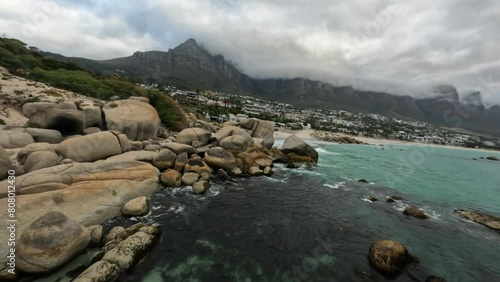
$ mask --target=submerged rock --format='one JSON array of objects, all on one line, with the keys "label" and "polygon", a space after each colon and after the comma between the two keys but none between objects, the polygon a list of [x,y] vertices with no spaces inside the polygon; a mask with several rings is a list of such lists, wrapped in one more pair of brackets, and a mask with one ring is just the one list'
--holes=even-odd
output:
[{"label": "submerged rock", "polygon": [[408,215],[421,219],[427,219],[428,217],[426,214],[419,209],[415,207],[411,206],[407,206],[405,210],[403,212],[404,215]]},{"label": "submerged rock", "polygon": [[435,276],[428,276],[425,281],[426,282],[445,282],[447,281],[443,278]]},{"label": "submerged rock", "polygon": [[116,281],[120,273],[120,268],[115,264],[105,261],[99,261],[93,264],[77,277],[73,282],[105,282]]},{"label": "submerged rock", "polygon": [[494,156],[490,156],[485,158],[488,160],[496,161],[500,161],[500,159],[498,157]]},{"label": "submerged rock", "polygon": [[500,217],[495,216],[480,212],[474,211],[456,210],[455,212],[461,217],[475,222],[490,228],[494,230],[500,231]]},{"label": "submerged rock", "polygon": [[366,198],[372,202],[378,201],[378,199],[372,196],[369,196]]},{"label": "submerged rock", "polygon": [[359,179],[358,182],[363,183],[370,183],[368,180],[364,179]]},{"label": "submerged rock", "polygon": [[370,262],[377,270],[383,274],[388,276],[393,277],[397,276],[408,264],[414,261],[414,259],[403,245],[395,241],[389,240],[378,240],[372,244],[370,249],[368,258]]}]

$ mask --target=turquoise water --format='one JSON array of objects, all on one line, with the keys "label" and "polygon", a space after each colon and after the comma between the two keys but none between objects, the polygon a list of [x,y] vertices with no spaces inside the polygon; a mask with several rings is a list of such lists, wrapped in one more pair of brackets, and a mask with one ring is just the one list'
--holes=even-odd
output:
[{"label": "turquoise water", "polygon": [[[500,281],[500,234],[483,226],[457,217],[453,209],[472,209],[500,215],[500,163],[478,159],[492,155],[500,157],[500,153],[432,147],[343,145],[315,142],[320,158],[318,167],[309,169],[289,169],[282,165],[275,166],[273,177],[236,178],[228,182],[213,181],[209,192],[203,197],[193,195],[190,188],[165,188],[150,199],[152,211],[144,220],[161,225],[161,239],[140,265],[120,281],[380,281],[425,281],[427,275],[437,275],[452,281]],[[370,266],[367,257],[371,243],[379,239],[391,239],[401,242],[421,263],[408,266],[405,272],[393,280],[384,277]],[[408,204],[422,208],[431,218],[423,220],[403,215],[402,211]],[[387,203],[386,198],[393,195],[404,197],[401,202]],[[379,201],[369,202],[367,196],[377,197]],[[372,183],[357,182],[361,177]]]}]

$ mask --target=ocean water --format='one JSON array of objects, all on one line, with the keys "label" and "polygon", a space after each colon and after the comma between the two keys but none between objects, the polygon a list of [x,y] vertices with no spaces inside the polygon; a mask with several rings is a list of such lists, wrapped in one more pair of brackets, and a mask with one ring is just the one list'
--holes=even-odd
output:
[{"label": "ocean water", "polygon": [[[320,158],[318,167],[292,170],[280,165],[275,166],[273,177],[238,178],[228,182],[214,182],[208,193],[202,197],[192,195],[189,188],[164,188],[151,198],[152,210],[145,220],[161,225],[162,236],[141,264],[120,281],[390,281],[370,267],[367,257],[371,243],[378,239],[391,239],[401,242],[421,262],[409,266],[405,272],[392,281],[424,281],[428,275],[437,275],[452,281],[500,281],[500,234],[483,226],[456,217],[453,209],[472,209],[500,215],[500,163],[478,159],[492,155],[500,157],[500,153],[424,146],[380,146],[344,145],[315,142]],[[423,220],[403,215],[402,211],[408,203],[422,209],[432,218]],[[386,198],[393,195],[401,196],[403,201],[387,204]],[[369,202],[367,196],[377,197],[379,201]],[[117,219],[122,225],[134,222]],[[370,183],[358,183],[360,178],[367,179]]]}]

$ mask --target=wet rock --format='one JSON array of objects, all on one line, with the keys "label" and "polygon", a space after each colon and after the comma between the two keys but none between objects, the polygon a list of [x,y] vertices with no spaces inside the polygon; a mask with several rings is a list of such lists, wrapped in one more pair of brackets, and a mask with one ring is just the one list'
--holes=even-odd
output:
[{"label": "wet rock", "polygon": [[126,203],[123,207],[121,211],[123,215],[128,216],[141,216],[147,214],[149,209],[149,208],[146,196],[142,196],[131,200]]},{"label": "wet rock", "polygon": [[230,170],[230,175],[234,176],[238,176],[237,177],[242,175],[242,172],[240,168],[238,167],[234,167],[234,168]]},{"label": "wet rock", "polygon": [[36,142],[46,142],[52,144],[57,144],[63,141],[63,137],[61,133],[59,131],[51,129],[30,128],[26,128],[26,132],[30,134]]},{"label": "wet rock", "polygon": [[393,203],[396,201],[392,198],[389,198],[385,201],[389,203]]},{"label": "wet rock", "polygon": [[500,161],[498,157],[494,156],[490,156],[485,158],[488,160],[496,161]]},{"label": "wet rock", "polygon": [[100,246],[103,234],[103,227],[100,225],[92,225],[87,228],[89,231],[91,240],[90,241],[91,245],[96,246]]},{"label": "wet rock", "polygon": [[108,157],[120,154],[123,152],[119,139],[113,133],[106,131],[68,139],[57,145],[56,152],[64,158],[71,159],[77,162],[93,162],[97,160],[108,158]]},{"label": "wet rock", "polygon": [[104,244],[103,251],[106,252],[112,249],[120,242],[127,238],[129,235],[125,229],[126,228],[124,228],[120,226],[114,226],[108,233],[105,237],[104,240]]},{"label": "wet rock", "polygon": [[120,271],[125,271],[134,265],[141,257],[145,252],[153,243],[154,236],[144,232],[139,231],[119,243],[112,249],[105,253],[104,257],[101,260],[117,265]]},{"label": "wet rock", "polygon": [[266,166],[263,171],[263,174],[267,176],[272,176],[274,172],[273,171],[271,167],[270,166]]},{"label": "wet rock", "polygon": [[170,169],[167,170],[161,174],[160,179],[162,183],[169,187],[180,187],[182,183],[182,177],[181,173],[176,170]]},{"label": "wet rock", "polygon": [[262,170],[258,167],[254,166],[249,168],[248,173],[253,176],[257,176],[262,175]]},{"label": "wet rock", "polygon": [[228,181],[230,180],[230,176],[222,169],[218,169],[216,175],[218,179],[224,181]]},{"label": "wet rock", "polygon": [[90,235],[88,230],[62,213],[53,211],[55,212],[50,212],[34,221],[21,235],[18,243],[17,256],[17,266],[19,270],[30,273],[37,273],[48,272],[61,266],[84,249],[85,249],[90,241]]},{"label": "wet rock", "polygon": [[190,186],[197,182],[200,177],[200,175],[196,173],[192,172],[186,172],[188,173],[184,173],[181,179],[182,183],[182,184]]},{"label": "wet rock", "polygon": [[366,198],[372,202],[378,201],[378,199],[372,196],[369,196]]},{"label": "wet rock", "polygon": [[405,247],[401,244],[395,241],[389,240],[378,240],[372,244],[370,249],[368,258],[372,266],[380,272],[385,275],[392,277],[396,276],[410,263],[414,261],[413,257],[409,253]]},{"label": "wet rock", "polygon": [[205,191],[209,189],[210,185],[211,184],[207,181],[205,180],[201,180],[193,184],[192,189],[193,189],[193,193],[198,194],[204,193]]},{"label": "wet rock", "polygon": [[364,179],[359,179],[358,182],[363,183],[370,183],[368,180]]},{"label": "wet rock", "polygon": [[105,261],[99,261],[93,264],[77,277],[73,282],[109,282],[116,281],[120,273],[120,268],[115,264]]},{"label": "wet rock", "polygon": [[400,196],[394,195],[389,197],[392,198],[393,200],[400,201],[404,199]]},{"label": "wet rock", "polygon": [[316,163],[311,157],[307,156],[302,156],[294,153],[291,153],[287,154],[287,167],[290,168],[299,168],[303,166],[314,166]]},{"label": "wet rock", "polygon": [[134,100],[119,100],[111,103],[105,106],[103,110],[108,130],[115,130],[126,134],[129,139],[135,141],[146,140],[151,138],[155,138],[160,125],[160,118],[155,108],[149,104]]},{"label": "wet rock", "polygon": [[410,206],[407,206],[405,210],[403,212],[404,215],[408,215],[412,216],[416,218],[423,219],[427,219],[428,217],[425,213],[418,209],[418,208]]},{"label": "wet rock", "polygon": [[475,222],[485,226],[494,230],[500,231],[500,217],[495,216],[481,212],[473,211],[459,210],[454,211],[461,217]]}]

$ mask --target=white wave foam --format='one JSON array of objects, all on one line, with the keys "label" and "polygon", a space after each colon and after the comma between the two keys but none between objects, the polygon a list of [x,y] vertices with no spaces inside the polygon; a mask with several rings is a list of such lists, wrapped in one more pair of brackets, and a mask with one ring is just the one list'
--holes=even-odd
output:
[{"label": "white wave foam", "polygon": [[360,198],[361,200],[366,202],[373,203],[375,203],[370,200],[366,198]]},{"label": "white wave foam", "polygon": [[327,150],[323,148],[318,148],[315,150],[319,153],[327,155],[340,155],[340,153],[332,152]]},{"label": "white wave foam", "polygon": [[180,205],[172,205],[168,210],[168,211],[173,213],[176,214],[182,213],[185,209],[185,207]]},{"label": "white wave foam", "polygon": [[338,184],[325,184],[327,183],[323,184],[325,186],[333,189],[337,189],[341,186]]}]

